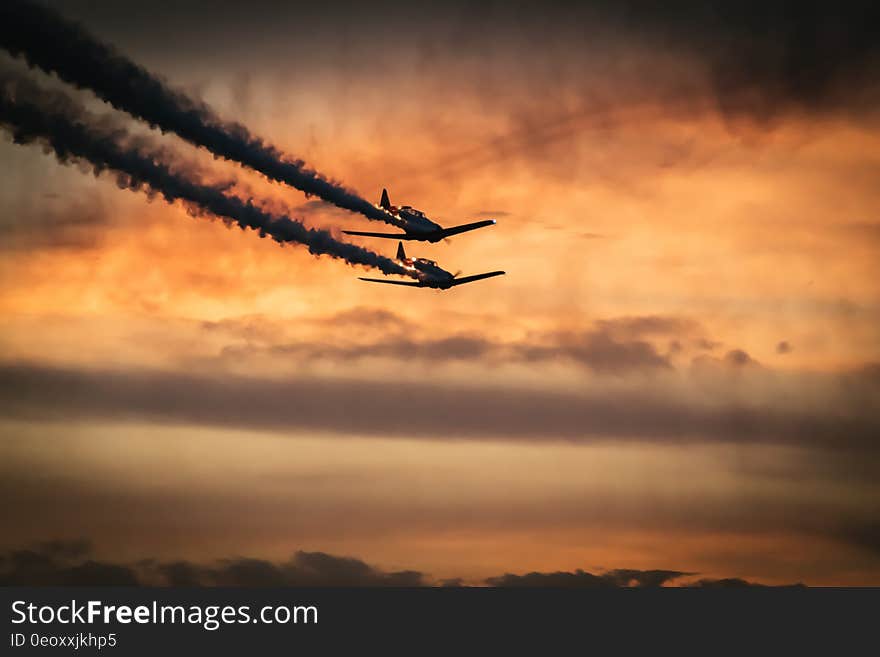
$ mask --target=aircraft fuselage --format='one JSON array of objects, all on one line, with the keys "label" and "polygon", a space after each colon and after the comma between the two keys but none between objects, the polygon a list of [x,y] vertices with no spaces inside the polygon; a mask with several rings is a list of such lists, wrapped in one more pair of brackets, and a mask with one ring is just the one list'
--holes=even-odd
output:
[{"label": "aircraft fuselage", "polygon": [[416,273],[420,284],[424,287],[429,287],[441,289],[449,289],[454,283],[454,276],[449,272],[441,268],[433,261],[422,258],[401,260],[403,267]]},{"label": "aircraft fuselage", "polygon": [[399,208],[392,206],[385,211],[396,217],[400,222],[400,227],[405,231],[408,236],[417,237],[424,237],[425,241],[436,242],[443,239],[442,232],[443,228],[438,224],[430,220],[424,213],[409,206],[404,206]]},{"label": "aircraft fuselage", "polygon": [[424,287],[445,290],[455,286],[506,274],[504,271],[496,271],[466,276],[461,278],[441,268],[436,262],[423,258],[407,258],[402,241],[398,245],[396,261],[406,272],[409,277],[417,280],[404,281],[359,277],[363,281],[400,286],[417,287]]}]

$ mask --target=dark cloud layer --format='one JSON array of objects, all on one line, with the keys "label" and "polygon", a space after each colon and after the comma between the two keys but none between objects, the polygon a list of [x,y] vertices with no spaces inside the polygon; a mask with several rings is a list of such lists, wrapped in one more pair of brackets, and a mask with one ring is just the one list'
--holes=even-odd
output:
[{"label": "dark cloud layer", "polygon": [[331,555],[326,553],[297,551],[289,562],[279,563],[251,558],[238,558],[222,560],[214,565],[204,566],[185,561],[179,561],[157,564],[153,568],[160,576],[160,581],[172,586],[305,586],[342,586],[421,586],[425,584],[424,575],[416,571],[383,572],[358,559]]},{"label": "dark cloud layer", "polygon": [[[597,575],[579,569],[573,572],[563,571],[546,573],[542,572],[533,572],[521,575],[509,574],[498,577],[487,578],[486,584],[496,587],[537,588],[616,588],[627,587],[654,588],[669,585],[676,585],[699,588],[736,588],[761,587],[765,585],[739,578],[709,579],[705,578],[692,582],[678,582],[681,578],[691,576],[696,574],[677,571],[661,570],[641,570],[621,569],[608,571]],[[803,586],[801,583],[785,586]]]},{"label": "dark cloud layer", "polygon": [[840,538],[847,540],[856,545],[876,555],[880,555],[880,522],[871,522],[873,523],[859,524],[844,527],[839,531]]},{"label": "dark cloud layer", "polygon": [[282,563],[250,558],[230,558],[206,565],[181,560],[165,562],[147,559],[134,564],[123,564],[94,560],[88,541],[56,541],[0,553],[0,585],[5,586],[97,586],[142,586],[147,585],[170,586],[231,586],[254,587],[283,586],[421,586],[425,584],[423,575],[417,571],[383,572],[355,558],[340,557],[320,552],[296,552],[289,561]]},{"label": "dark cloud layer", "polygon": [[698,322],[685,318],[657,316],[638,316],[599,320],[590,328],[578,331],[554,331],[531,335],[516,342],[500,342],[476,333],[461,333],[439,338],[413,339],[413,335],[431,335],[431,326],[419,327],[387,310],[360,308],[323,320],[328,329],[351,323],[361,328],[382,328],[381,338],[370,342],[337,341],[285,342],[267,330],[261,330],[260,318],[245,318],[203,323],[205,330],[224,330],[232,337],[246,342],[227,345],[223,350],[223,356],[236,359],[254,355],[287,356],[299,360],[329,360],[352,361],[371,357],[411,361],[415,359],[439,363],[477,359],[495,363],[571,362],[601,374],[621,375],[671,370],[673,366],[668,355],[661,352],[653,342],[660,338],[673,341],[671,351],[682,351],[680,340],[701,334]]},{"label": "dark cloud layer", "polygon": [[541,587],[564,588],[607,588],[631,586],[648,587],[658,587],[695,573],[666,570],[646,570],[616,569],[597,575],[579,569],[573,572],[562,571],[549,573],[533,572],[522,575],[508,574],[497,577],[487,578],[486,583],[491,586],[504,587]]},{"label": "dark cloud layer", "polygon": [[0,586],[87,586],[91,585],[112,586],[136,586],[140,581],[132,568],[122,565],[96,561],[89,557],[89,547],[86,541],[78,541],[68,542],[56,540],[27,548],[9,551],[0,555]]},{"label": "dark cloud layer", "polygon": [[[185,560],[161,561],[145,559],[129,565],[93,559],[90,542],[82,540],[68,541],[54,540],[20,549],[12,549],[0,554],[0,586],[169,586],[192,587],[215,586],[243,587],[382,587],[459,586],[467,584],[462,578],[434,581],[427,574],[413,570],[386,572],[353,557],[342,557],[320,552],[297,551],[289,561],[279,563],[261,559],[239,557],[220,560],[211,564],[200,564]],[[668,570],[617,569],[598,574],[583,571],[546,573],[533,572],[523,575],[508,574],[487,578],[482,584],[500,587],[600,588],[635,587],[660,587],[695,574]],[[700,580],[696,586],[746,586],[754,585],[739,578],[718,580]]]},{"label": "dark cloud layer", "polygon": [[858,0],[836,4],[810,1],[798,2],[779,0],[738,2],[682,0],[666,3],[630,2],[604,3],[603,14],[659,46],[664,45],[705,62],[720,110],[727,115],[744,115],[763,120],[788,112],[867,111],[877,99],[879,88],[877,73],[880,68],[880,48],[875,27],[880,19],[878,3]]},{"label": "dark cloud layer", "polygon": [[572,362],[595,372],[614,375],[672,369],[668,356],[660,354],[651,343],[641,340],[617,340],[603,331],[587,331],[579,333],[550,334],[535,342],[501,343],[473,334],[463,334],[440,338],[415,340],[404,336],[394,336],[367,343],[350,344],[305,342],[280,344],[264,347],[252,345],[232,345],[224,348],[223,355],[232,358],[260,354],[275,356],[287,356],[303,360],[337,360],[350,362],[366,358],[385,358],[404,361],[416,360],[439,363],[482,359],[486,362]]},{"label": "dark cloud layer", "polygon": [[859,373],[842,377],[836,384],[851,388],[852,408],[841,403],[832,414],[806,402],[799,407],[724,401],[705,406],[662,391],[559,392],[473,385],[466,388],[432,382],[428,376],[422,382],[366,382],[354,380],[303,378],[278,381],[229,376],[207,377],[148,371],[93,371],[6,364],[0,367],[0,417],[74,421],[79,419],[134,420],[287,431],[315,431],[368,436],[530,440],[643,440],[667,443],[694,441],[785,444],[875,453],[880,421],[862,402],[875,397]]},{"label": "dark cloud layer", "polygon": [[[565,45],[564,51],[569,58],[595,59],[594,44],[620,43],[639,46],[649,59],[664,61],[671,55],[699,63],[704,80],[657,75],[650,61],[625,69],[640,79],[642,92],[677,104],[688,103],[688,95],[710,95],[718,111],[730,117],[747,117],[764,121],[789,113],[872,112],[880,91],[880,42],[876,37],[880,8],[875,1],[854,0],[842,3],[778,0],[731,2],[723,0],[677,0],[662,3],[639,0],[593,0],[589,2],[447,2],[428,5],[389,0],[365,5],[347,0],[308,5],[262,0],[249,3],[246,9],[234,2],[208,3],[189,0],[162,12],[150,12],[140,6],[120,8],[109,2],[69,2],[65,10],[93,25],[110,27],[119,38],[143,42],[147,33],[174,33],[190,58],[193,50],[211,52],[224,39],[257,36],[269,42],[280,39],[309,45],[296,53],[298,65],[317,69],[337,62],[341,45],[352,51],[352,67],[375,65],[371,52],[376,42],[407,50],[422,51],[426,60],[440,50],[470,62],[487,61],[486,79],[493,83],[492,67],[507,75],[522,75],[541,55]],[[497,65],[507,59],[516,63],[509,70]],[[593,96],[592,89],[583,89],[584,98]]]},{"label": "dark cloud layer", "polygon": [[606,373],[618,373],[659,369],[671,369],[671,365],[667,357],[659,354],[653,344],[641,339],[616,339],[613,334],[601,328],[578,335],[558,335],[554,345],[531,345],[521,346],[516,349],[516,354],[528,361],[543,360],[568,359],[586,366],[595,371]]}]

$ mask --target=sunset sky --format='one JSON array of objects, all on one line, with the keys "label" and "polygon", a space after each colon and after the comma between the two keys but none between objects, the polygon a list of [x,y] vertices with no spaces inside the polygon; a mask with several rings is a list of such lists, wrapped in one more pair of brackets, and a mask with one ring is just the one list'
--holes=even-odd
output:
[{"label": "sunset sky", "polygon": [[[498,224],[436,244],[407,243],[407,251],[466,274],[503,269],[508,275],[441,292],[362,283],[367,271],[211,221],[56,160],[36,145],[16,145],[0,130],[0,466],[2,550],[50,541],[87,539],[96,559],[125,564],[147,559],[201,563],[244,556],[282,563],[298,550],[356,557],[383,571],[415,570],[432,583],[455,578],[474,585],[505,573],[668,569],[692,574],[680,581],[734,577],[767,584],[880,585],[880,61],[864,10],[753,9],[726,3],[674,3],[663,12],[628,3],[595,3],[577,8],[508,3],[430,7],[407,3],[322,3],[305,7],[265,2],[164,5],[67,1],[58,10],[171,84],[375,203],[386,186],[393,203],[414,205],[445,226],[494,217]],[[162,145],[208,181],[234,181],[232,192],[332,231],[388,229],[272,182],[119,113],[86,92],[66,89],[80,101]],[[42,86],[66,87],[0,51],[0,68],[26,73]],[[349,238],[393,258],[395,241]]]}]

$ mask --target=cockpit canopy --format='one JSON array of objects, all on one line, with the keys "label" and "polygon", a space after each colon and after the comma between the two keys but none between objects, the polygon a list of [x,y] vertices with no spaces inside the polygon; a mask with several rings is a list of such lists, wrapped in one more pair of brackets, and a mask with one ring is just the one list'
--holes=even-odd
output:
[{"label": "cockpit canopy", "polygon": [[423,217],[427,216],[423,212],[410,206],[402,206],[400,210],[405,210],[407,213]]}]

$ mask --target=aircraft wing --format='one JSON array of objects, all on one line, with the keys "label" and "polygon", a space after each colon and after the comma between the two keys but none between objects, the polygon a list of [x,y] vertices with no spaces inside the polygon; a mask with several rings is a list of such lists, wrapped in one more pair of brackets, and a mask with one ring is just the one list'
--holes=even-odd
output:
[{"label": "aircraft wing", "polygon": [[371,278],[359,277],[359,279],[364,281],[381,283],[399,285],[406,286],[425,287],[419,282],[408,282],[392,280]]},{"label": "aircraft wing", "polygon": [[503,275],[507,272],[503,271],[495,271],[491,272],[485,273],[459,278],[454,279],[453,286],[461,285],[462,284],[497,276]]},{"label": "aircraft wing", "polygon": [[449,237],[455,235],[487,226],[496,224],[495,220],[485,220],[481,221],[470,223],[443,229],[440,232],[443,238]]},{"label": "aircraft wing", "polygon": [[343,230],[343,234],[361,236],[396,239],[399,240],[406,240],[419,239],[404,233],[381,233],[375,232],[353,231]]}]

